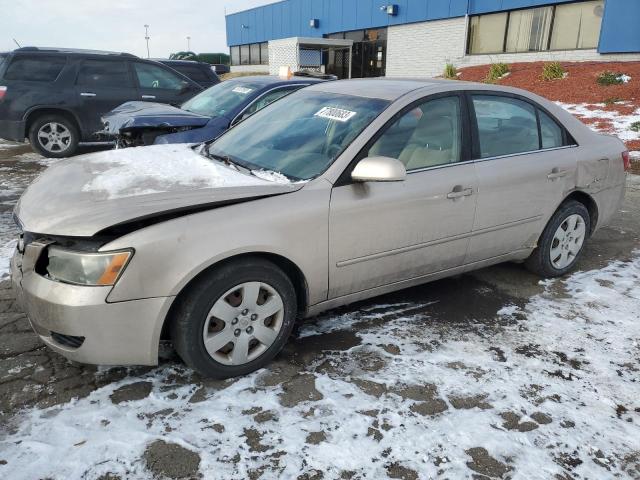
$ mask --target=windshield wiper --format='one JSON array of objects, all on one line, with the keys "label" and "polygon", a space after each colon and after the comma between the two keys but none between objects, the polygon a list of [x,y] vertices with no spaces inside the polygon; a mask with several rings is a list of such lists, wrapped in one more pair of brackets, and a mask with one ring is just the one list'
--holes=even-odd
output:
[{"label": "windshield wiper", "polygon": [[245,172],[251,174],[251,170],[244,165],[238,161],[233,159],[226,155],[220,155],[212,153],[205,148],[206,155],[210,158],[212,158],[221,162],[228,166],[236,168],[237,170],[241,170]]}]

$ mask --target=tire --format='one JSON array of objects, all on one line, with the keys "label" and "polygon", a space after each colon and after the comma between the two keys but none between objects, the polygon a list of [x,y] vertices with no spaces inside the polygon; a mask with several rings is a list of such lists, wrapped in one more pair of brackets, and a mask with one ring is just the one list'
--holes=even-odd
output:
[{"label": "tire", "polygon": [[62,158],[74,155],[77,150],[80,137],[78,130],[74,122],[62,115],[56,114],[48,114],[37,117],[31,125],[28,133],[31,146],[38,153],[48,158]]},{"label": "tire", "polygon": [[[531,271],[542,277],[551,278],[564,275],[574,267],[582,253],[591,228],[591,220],[587,208],[580,202],[570,199],[562,204],[550,219],[539,240],[537,247],[525,262],[525,266]],[[565,233],[560,232],[561,226]],[[562,239],[564,234],[564,244]]]},{"label": "tire", "polygon": [[[244,375],[263,367],[271,361],[284,347],[293,329],[297,316],[297,300],[295,288],[287,275],[273,263],[259,258],[248,258],[226,264],[207,273],[199,279],[179,298],[171,319],[170,333],[175,350],[185,363],[203,376],[220,379]],[[266,315],[279,306],[278,297],[283,308],[271,316]],[[251,303],[251,296],[257,296],[257,302]],[[207,336],[209,348],[205,345],[205,335]],[[248,353],[243,359],[243,351]]]}]

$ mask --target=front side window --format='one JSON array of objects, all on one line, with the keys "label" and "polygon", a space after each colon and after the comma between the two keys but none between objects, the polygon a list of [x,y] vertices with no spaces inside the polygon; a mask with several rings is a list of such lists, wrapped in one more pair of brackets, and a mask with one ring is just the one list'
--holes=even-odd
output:
[{"label": "front side window", "polygon": [[506,52],[512,52],[544,51],[548,49],[548,42],[553,14],[553,7],[543,7],[510,12],[509,17],[507,38],[506,41]]},{"label": "front side window", "polygon": [[86,60],[82,62],[76,81],[77,85],[92,87],[115,87],[113,88],[132,86],[132,83],[126,63],[119,61],[91,60]]},{"label": "front side window", "polygon": [[171,67],[189,78],[194,81],[199,82],[205,82],[209,81],[209,78],[203,70],[197,66],[185,65],[178,65]]},{"label": "front side window", "polygon": [[258,112],[225,133],[208,148],[208,154],[227,157],[253,170],[261,169],[279,172],[294,180],[306,180],[321,174],[387,106],[389,102],[385,100],[302,90],[281,100]]},{"label": "front side window", "polygon": [[385,156],[400,160],[405,166],[408,171],[446,164],[460,161],[462,148],[462,118],[459,96],[430,100],[412,109],[403,115],[388,128],[369,149],[366,156]]},{"label": "front side window", "polygon": [[264,84],[254,83],[249,81],[239,80],[230,80],[218,84],[200,93],[183,104],[181,108],[194,113],[211,117],[230,116],[239,108],[257,95],[259,89],[264,88]]},{"label": "front side window", "polygon": [[145,88],[180,90],[184,87],[185,83],[182,78],[161,67],[155,65],[143,63],[134,63],[134,67],[140,87]]},{"label": "front side window", "polygon": [[66,64],[66,58],[59,56],[16,56],[9,65],[4,76],[8,80],[36,81],[49,82],[55,81]]},{"label": "front side window", "polygon": [[472,95],[473,105],[477,122],[478,136],[480,151],[480,158],[485,158],[534,151],[540,148],[536,113],[536,109],[530,104],[524,101],[512,98],[489,95]]},{"label": "front side window", "polygon": [[576,49],[596,48],[598,44],[600,32],[603,9],[603,0],[598,0],[565,5],[558,5],[556,9],[553,31],[551,39],[551,49],[555,50]]},{"label": "front side window", "polygon": [[471,17],[469,31],[469,53],[476,54],[496,53],[503,52],[506,27],[507,23],[507,13],[491,14]]}]

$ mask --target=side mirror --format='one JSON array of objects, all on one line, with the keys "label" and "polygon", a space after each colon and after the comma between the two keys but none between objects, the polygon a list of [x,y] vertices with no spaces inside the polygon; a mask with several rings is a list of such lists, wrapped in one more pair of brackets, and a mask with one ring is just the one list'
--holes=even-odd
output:
[{"label": "side mirror", "polygon": [[375,157],[368,157],[360,160],[353,170],[351,176],[352,180],[358,182],[382,182],[403,181],[406,177],[406,170],[404,164],[398,160],[390,157],[377,156]]}]

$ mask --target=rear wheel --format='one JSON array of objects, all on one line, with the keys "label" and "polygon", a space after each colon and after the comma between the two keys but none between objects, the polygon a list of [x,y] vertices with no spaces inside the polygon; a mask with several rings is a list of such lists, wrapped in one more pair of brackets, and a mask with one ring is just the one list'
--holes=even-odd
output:
[{"label": "rear wheel", "polygon": [[215,378],[226,378],[249,373],[266,365],[284,346],[294,326],[297,310],[296,293],[291,281],[284,272],[271,262],[257,258],[242,260],[225,265],[206,274],[193,285],[180,300],[176,308],[171,327],[171,336],[176,350],[186,364],[203,375]]},{"label": "rear wheel", "polygon": [[79,133],[74,123],[64,116],[55,114],[39,116],[31,125],[29,132],[29,139],[32,146],[37,152],[46,157],[51,158],[61,158],[71,156],[76,152],[79,141]]},{"label": "rear wheel", "polygon": [[549,221],[539,240],[538,246],[532,253],[525,263],[528,269],[537,274],[544,277],[555,277],[563,275],[572,269],[575,265],[583,251],[584,245],[591,227],[589,212],[583,204],[574,200],[570,200],[562,204]]}]

